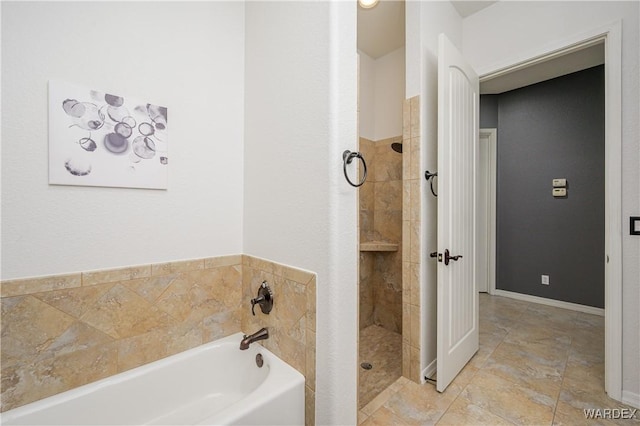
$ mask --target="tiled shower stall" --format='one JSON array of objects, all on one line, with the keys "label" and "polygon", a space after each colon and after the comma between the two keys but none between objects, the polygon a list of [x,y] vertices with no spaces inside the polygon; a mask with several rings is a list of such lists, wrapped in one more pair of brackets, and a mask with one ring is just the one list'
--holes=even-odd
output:
[{"label": "tiled shower stall", "polygon": [[[362,364],[372,364],[371,370],[361,369],[359,376],[359,406],[364,406],[401,375],[420,383],[420,292],[419,288],[420,252],[420,179],[419,96],[405,100],[403,107],[403,135],[375,141],[360,137],[360,150],[367,160],[369,177],[359,191],[360,262],[359,267],[359,320],[360,338],[359,359]],[[402,154],[392,149],[393,143],[402,143]]]}]

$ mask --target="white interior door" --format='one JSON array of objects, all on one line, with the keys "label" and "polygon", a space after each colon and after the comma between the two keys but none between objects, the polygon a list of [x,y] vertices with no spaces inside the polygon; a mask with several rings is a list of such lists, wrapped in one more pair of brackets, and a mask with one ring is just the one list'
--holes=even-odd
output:
[{"label": "white interior door", "polygon": [[438,243],[437,296],[437,390],[443,392],[478,349],[479,334],[478,325],[478,307],[476,244],[477,222],[477,202],[476,187],[478,160],[479,114],[479,78],[445,35],[441,34],[439,38],[438,71],[438,176],[439,180],[437,237]]}]

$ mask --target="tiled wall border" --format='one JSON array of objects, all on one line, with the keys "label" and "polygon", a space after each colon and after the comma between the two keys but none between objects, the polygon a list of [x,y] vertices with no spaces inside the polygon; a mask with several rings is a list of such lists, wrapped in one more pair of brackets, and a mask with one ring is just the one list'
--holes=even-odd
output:
[{"label": "tiled wall border", "polygon": [[230,255],[225,256],[143,265],[126,267],[48,276],[7,280],[0,282],[0,298],[26,295],[50,291],[90,286],[107,283],[145,278],[195,270],[210,269],[222,266],[238,265],[242,263],[242,255]]},{"label": "tiled wall border", "polygon": [[402,236],[403,248],[402,252],[403,312],[403,375],[415,382],[420,383],[420,266],[421,261],[420,250],[421,203],[420,188],[420,100],[418,95],[404,101],[403,106],[403,229]]},{"label": "tiled wall border", "polygon": [[[244,254],[206,258],[4,281],[0,283],[0,295],[2,302],[2,412],[159,359],[239,331],[255,324],[270,327],[272,338],[264,342],[265,346],[305,375],[307,425],[313,425],[315,414],[315,346],[316,274]],[[257,279],[266,278],[275,288],[277,298],[271,315],[251,317],[248,299],[255,296]],[[276,308],[287,305],[287,298],[295,299],[297,310]],[[119,306],[115,311],[103,306],[114,303]],[[83,374],[77,374],[84,364],[88,364]],[[135,326],[128,328],[130,322],[135,322]]]}]

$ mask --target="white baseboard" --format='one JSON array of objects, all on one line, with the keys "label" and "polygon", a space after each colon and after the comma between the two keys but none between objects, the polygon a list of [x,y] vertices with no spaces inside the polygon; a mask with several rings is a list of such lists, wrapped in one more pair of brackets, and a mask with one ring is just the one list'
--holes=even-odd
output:
[{"label": "white baseboard", "polygon": [[640,409],[640,394],[631,392],[629,391],[624,391],[623,389],[622,394],[622,401],[623,403],[633,407],[636,408]]},{"label": "white baseboard", "polygon": [[421,383],[425,383],[425,377],[429,377],[429,378],[435,374],[437,370],[437,359],[435,359],[422,371],[421,378]]},{"label": "white baseboard", "polygon": [[604,309],[578,304],[535,296],[497,289],[495,289],[492,295],[507,297],[519,300],[541,304],[590,314],[604,316]]}]

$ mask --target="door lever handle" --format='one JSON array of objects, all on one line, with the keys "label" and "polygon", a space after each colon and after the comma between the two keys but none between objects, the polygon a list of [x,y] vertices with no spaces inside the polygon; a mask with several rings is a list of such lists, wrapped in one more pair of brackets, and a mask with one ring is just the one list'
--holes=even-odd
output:
[{"label": "door lever handle", "polygon": [[450,261],[451,260],[456,261],[463,257],[464,256],[460,255],[451,256],[449,250],[447,249],[445,249],[444,256],[444,261],[445,265],[448,265]]}]

